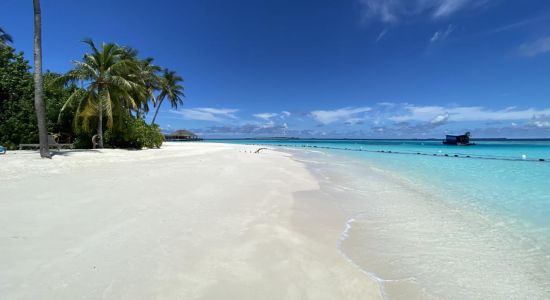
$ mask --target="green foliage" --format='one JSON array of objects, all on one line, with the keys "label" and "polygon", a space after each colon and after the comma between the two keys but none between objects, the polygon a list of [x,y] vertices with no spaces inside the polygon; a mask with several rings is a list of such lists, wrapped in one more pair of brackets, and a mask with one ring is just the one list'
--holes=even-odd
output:
[{"label": "green foliage", "polygon": [[110,146],[116,148],[126,148],[141,149],[145,147],[148,148],[160,148],[164,140],[164,137],[157,125],[147,125],[143,119],[139,118],[135,118],[129,115],[123,115],[122,117],[117,119],[117,125],[107,130],[104,135],[105,143]]},{"label": "green foliage", "polygon": [[[29,64],[24,59],[22,53],[16,53],[12,47],[2,47],[0,51],[0,143],[12,149],[16,148],[21,143],[38,143],[38,132],[34,104],[33,82]],[[62,132],[73,137],[72,120],[74,116],[74,108],[69,109],[60,116],[59,111],[75,87],[65,87],[53,85],[52,82],[62,75],[46,72],[44,76],[44,96],[46,104],[48,131],[54,133]]]},{"label": "green foliage", "polygon": [[[108,127],[103,140],[108,146],[115,147],[140,149],[144,147],[151,148],[159,148],[165,138],[157,125],[146,125],[143,114],[148,111],[148,102],[159,105],[153,94],[159,93],[161,101],[166,97],[176,105],[181,103],[183,87],[178,84],[182,79],[173,72],[165,72],[172,81],[159,77],[161,68],[152,64],[152,59],[138,60],[136,50],[112,44],[103,44],[102,49],[97,49],[91,41],[87,41],[92,50],[92,54],[86,54],[81,62],[75,62],[75,69],[64,75],[48,72],[44,73],[44,96],[49,133],[61,133],[66,137],[70,137],[76,148],[92,148],[91,140],[98,127],[100,110],[105,117],[102,124]],[[29,64],[24,58],[22,53],[17,53],[8,44],[0,48],[0,144],[11,149],[16,148],[21,143],[38,143],[38,131],[34,103],[33,80]],[[77,87],[76,83],[81,83],[83,88]]]},{"label": "green foliage", "polygon": [[38,134],[33,97],[33,82],[31,74],[29,73],[30,67],[28,63],[24,58],[22,53],[16,53],[13,48],[8,46],[4,47],[0,47],[0,144],[12,149],[21,143],[32,143],[38,139]]},{"label": "green foliage", "polygon": [[138,107],[138,98],[146,98],[146,90],[139,76],[139,64],[135,56],[135,51],[112,43],[103,43],[101,48],[97,48],[92,40],[83,41],[90,46],[91,53],[86,53],[81,61],[74,61],[74,68],[58,81],[65,83],[80,83],[86,86],[84,90],[76,90],[67,100],[66,105],[76,105],[78,117],[75,121],[80,122],[84,129],[89,129],[90,119],[107,117],[107,128],[112,128],[115,114],[121,114]]},{"label": "green foliage", "polygon": [[156,108],[151,124],[155,124],[155,121],[160,108],[164,99],[167,98],[169,99],[171,107],[175,109],[180,105],[183,105],[183,101],[184,93],[183,94],[184,87],[179,83],[183,81],[183,78],[176,73],[175,71],[171,71],[165,68],[160,81],[160,92],[154,104]]},{"label": "green foliage", "polygon": [[86,132],[82,130],[75,130],[74,135],[75,137],[73,141],[74,147],[77,149],[89,149],[93,147],[92,143],[92,139],[93,133],[89,132]]},{"label": "green foliage", "polygon": [[66,101],[72,93],[77,90],[76,86],[63,87],[54,83],[63,75],[47,71],[44,75],[44,95],[46,107],[48,127],[48,131],[54,133],[63,133],[72,136],[74,132],[72,123],[73,123],[76,110],[76,106],[72,105],[68,106],[62,113],[61,110]]}]

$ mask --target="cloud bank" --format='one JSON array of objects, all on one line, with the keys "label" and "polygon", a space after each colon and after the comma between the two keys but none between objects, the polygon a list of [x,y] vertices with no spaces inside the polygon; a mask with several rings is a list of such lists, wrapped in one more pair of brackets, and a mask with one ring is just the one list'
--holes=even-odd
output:
[{"label": "cloud bank", "polygon": [[330,124],[336,122],[343,122],[351,124],[361,123],[366,117],[365,113],[371,111],[371,107],[360,107],[356,108],[346,107],[334,110],[317,110],[310,112],[310,116],[311,116],[316,120],[323,124]]},{"label": "cloud bank", "polygon": [[240,110],[236,109],[215,108],[204,107],[206,108],[194,108],[178,110],[171,110],[170,112],[174,114],[180,115],[183,119],[190,120],[208,121],[217,122],[221,122],[230,119],[237,119],[236,113]]},{"label": "cloud bank", "polygon": [[271,137],[280,136],[293,137],[345,137],[366,138],[370,137],[383,138],[405,138],[440,137],[447,133],[460,133],[464,131],[472,131],[475,136],[498,137],[550,137],[550,108],[520,108],[516,107],[490,108],[481,106],[433,105],[418,105],[406,103],[382,102],[371,106],[345,107],[328,110],[314,110],[295,114],[288,111],[255,113],[241,118],[236,115],[239,109],[219,108],[191,108],[171,112],[180,116],[182,120],[203,121],[214,123],[204,127],[193,129],[199,135],[211,137]]}]

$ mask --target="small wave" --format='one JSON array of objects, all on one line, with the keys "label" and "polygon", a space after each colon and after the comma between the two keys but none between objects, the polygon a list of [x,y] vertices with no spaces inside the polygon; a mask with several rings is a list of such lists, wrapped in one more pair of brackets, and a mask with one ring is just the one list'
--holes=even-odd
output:
[{"label": "small wave", "polygon": [[[349,238],[349,233],[352,228],[352,223],[356,222],[355,218],[351,218],[346,221],[344,230],[342,232],[338,241],[337,248],[341,255],[351,264],[363,273],[373,279],[378,283],[381,295],[382,295],[383,299],[388,299],[385,289],[384,284],[385,280],[374,273],[364,269],[358,264],[349,257],[342,248],[342,244]],[[358,214],[356,217],[360,216],[362,214]]]}]

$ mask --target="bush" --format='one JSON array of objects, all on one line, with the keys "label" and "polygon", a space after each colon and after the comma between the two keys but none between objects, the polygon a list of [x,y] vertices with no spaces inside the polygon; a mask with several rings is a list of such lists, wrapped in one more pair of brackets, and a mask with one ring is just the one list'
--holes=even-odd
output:
[{"label": "bush", "polygon": [[32,74],[29,71],[31,67],[24,58],[23,53],[16,53],[14,49],[9,47],[0,47],[0,144],[14,150],[19,143],[35,143],[38,139],[38,132],[36,122],[36,116],[34,110]]},{"label": "bush", "polygon": [[93,147],[92,143],[92,139],[93,133],[82,131],[84,130],[75,130],[78,131],[74,134],[76,134],[75,138],[73,142],[75,148],[78,149],[89,149]]},{"label": "bush", "polygon": [[106,145],[115,148],[121,148],[142,149],[143,147],[152,148],[160,148],[164,140],[164,137],[157,125],[147,125],[143,119],[139,118],[134,118],[128,115],[124,115],[121,119],[117,128],[112,128],[107,130],[104,135],[104,141]]},{"label": "bush", "polygon": [[153,125],[146,125],[146,142],[144,146],[148,148],[159,148],[161,147],[163,142],[164,142],[164,136],[161,131],[159,126],[155,124]]}]

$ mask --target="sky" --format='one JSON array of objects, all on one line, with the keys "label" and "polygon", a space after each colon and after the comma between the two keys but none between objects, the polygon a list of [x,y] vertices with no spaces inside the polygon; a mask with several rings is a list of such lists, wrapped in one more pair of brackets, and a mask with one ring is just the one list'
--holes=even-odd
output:
[{"label": "sky", "polygon": [[[42,0],[44,68],[57,72],[66,72],[89,49],[80,41],[88,37],[97,42],[113,42],[139,49],[141,57],[153,57],[158,65],[174,70],[184,77],[185,97],[183,106],[173,109],[166,103],[161,108],[157,122],[165,132],[189,128],[203,137],[220,138],[261,137],[370,138],[439,138],[446,134],[472,132],[472,137],[550,138],[550,2],[546,0],[316,0],[171,0],[103,0],[85,1],[63,0]],[[33,1],[3,0],[0,6],[0,26],[14,38],[13,46],[32,61]]]}]

